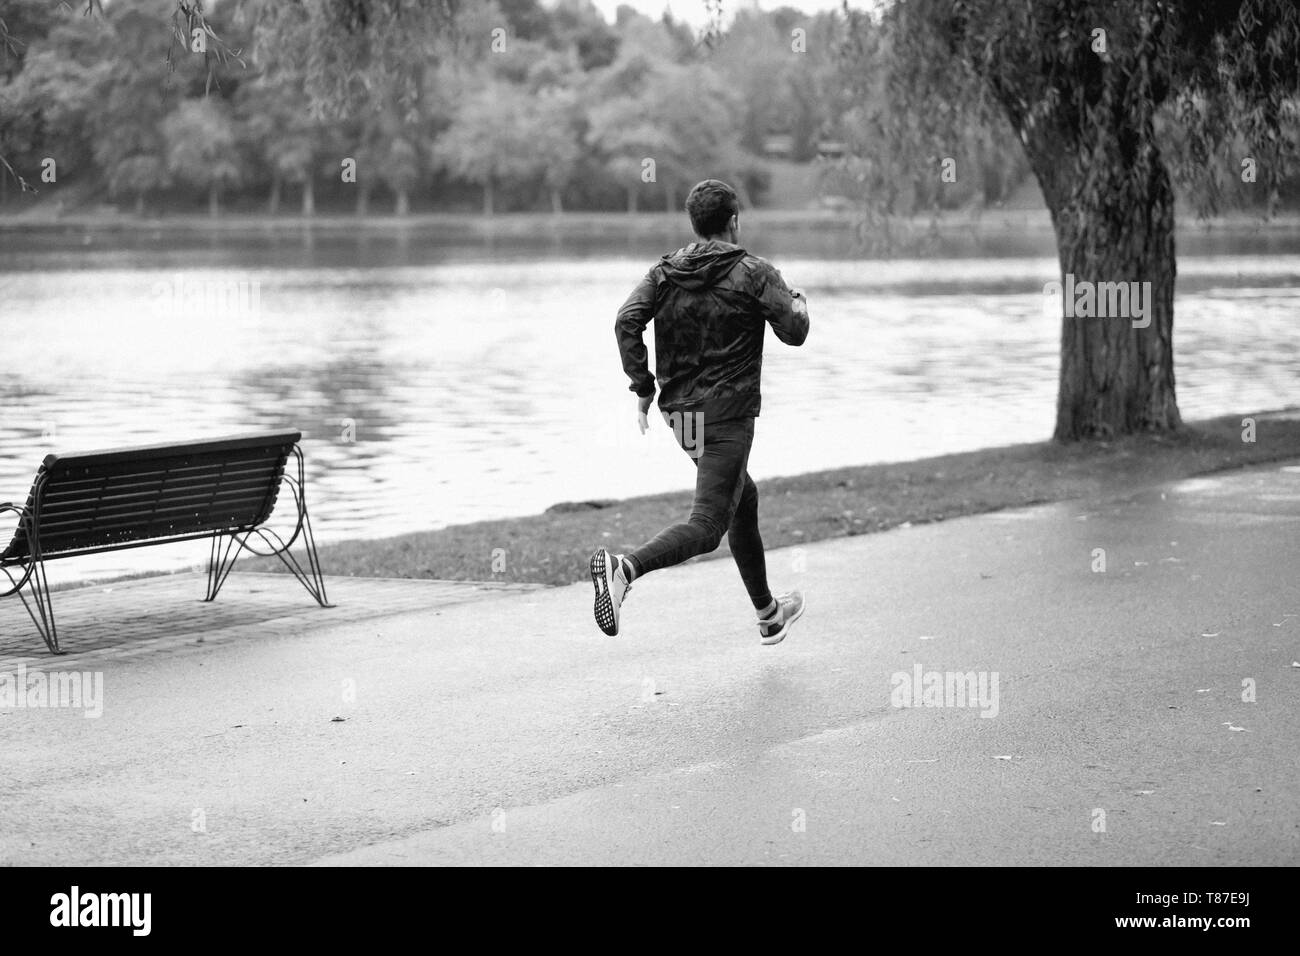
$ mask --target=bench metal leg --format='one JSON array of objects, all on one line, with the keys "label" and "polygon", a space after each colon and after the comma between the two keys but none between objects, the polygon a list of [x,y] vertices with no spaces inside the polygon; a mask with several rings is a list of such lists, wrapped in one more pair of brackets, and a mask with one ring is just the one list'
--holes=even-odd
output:
[{"label": "bench metal leg", "polygon": [[[65,653],[59,647],[52,603],[43,561],[35,560],[30,566],[24,566],[23,576],[16,580],[9,567],[1,568],[13,586],[10,592],[18,595],[38,631],[52,654],[59,655]],[[31,603],[23,592],[24,587],[30,587],[32,598]]]},{"label": "bench metal leg", "polygon": [[304,569],[290,549],[276,533],[267,529],[259,529],[255,532],[264,541],[276,549],[275,553],[289,570],[322,607],[332,607],[327,598],[324,580],[309,519],[304,519],[303,540],[308,566]]},{"label": "bench metal leg", "polygon": [[244,546],[241,536],[217,534],[212,537],[210,556],[208,567],[208,582],[205,603],[214,601]]},{"label": "bench metal leg", "polygon": [[302,536],[307,562],[305,569],[290,548],[278,534],[270,529],[262,528],[240,535],[217,535],[213,537],[208,572],[208,586],[205,601],[213,602],[228,577],[240,553],[245,550],[260,556],[268,556],[249,547],[246,542],[249,535],[254,534],[264,542],[322,607],[333,607],[326,595],[325,583],[309,518],[304,514]]},{"label": "bench metal leg", "polygon": [[[322,607],[334,607],[327,599],[325,584],[305,498],[305,477],[303,453],[296,444],[292,450],[296,460],[296,475],[291,473],[284,476],[284,482],[292,494],[297,514],[297,525],[287,542],[272,529],[261,527],[235,534],[217,534],[213,536],[208,572],[208,591],[205,600],[210,602],[216,598],[240,553],[246,551],[260,557],[276,556]],[[292,552],[292,546],[301,538],[306,553],[307,565],[305,569]],[[249,545],[248,540],[254,534],[272,550],[261,552]]]}]

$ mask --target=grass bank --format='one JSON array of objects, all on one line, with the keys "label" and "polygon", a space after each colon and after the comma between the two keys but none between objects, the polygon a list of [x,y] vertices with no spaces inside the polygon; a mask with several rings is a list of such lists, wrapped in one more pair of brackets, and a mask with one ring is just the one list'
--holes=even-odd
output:
[{"label": "grass bank", "polygon": [[[765,544],[771,549],[1039,503],[1126,495],[1147,485],[1256,464],[1300,458],[1300,408],[1292,411],[1256,414],[1256,442],[1242,441],[1242,414],[1193,423],[1175,435],[1138,437],[1106,442],[1059,445],[1048,442],[1008,446],[906,462],[837,469],[759,482],[760,514]],[[602,545],[616,552],[631,549],[689,512],[690,491],[620,500],[561,504],[535,516],[482,522],[376,540],[338,543],[321,548],[322,567],[331,575],[531,582],[558,585],[583,580],[589,552]],[[279,570],[279,562],[240,562],[245,569]],[[504,570],[493,572],[495,550],[504,550]],[[726,543],[704,560],[728,555]],[[689,480],[689,464],[683,457],[682,480]]]}]

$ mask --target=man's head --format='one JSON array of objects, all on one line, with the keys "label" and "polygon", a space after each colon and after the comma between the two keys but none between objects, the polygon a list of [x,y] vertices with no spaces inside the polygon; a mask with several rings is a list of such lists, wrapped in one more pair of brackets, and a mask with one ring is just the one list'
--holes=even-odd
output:
[{"label": "man's head", "polygon": [[702,239],[719,238],[735,243],[738,226],[737,218],[739,205],[736,191],[725,183],[715,179],[708,179],[699,183],[692,188],[686,200],[686,207],[694,232]]}]

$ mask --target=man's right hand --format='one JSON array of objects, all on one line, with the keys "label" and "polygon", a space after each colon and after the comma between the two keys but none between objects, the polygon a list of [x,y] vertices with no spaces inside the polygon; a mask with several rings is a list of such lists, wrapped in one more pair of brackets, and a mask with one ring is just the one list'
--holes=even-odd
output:
[{"label": "man's right hand", "polygon": [[651,395],[642,397],[638,395],[637,399],[638,417],[637,422],[641,434],[646,434],[648,427],[648,420],[647,415],[655,396]]}]

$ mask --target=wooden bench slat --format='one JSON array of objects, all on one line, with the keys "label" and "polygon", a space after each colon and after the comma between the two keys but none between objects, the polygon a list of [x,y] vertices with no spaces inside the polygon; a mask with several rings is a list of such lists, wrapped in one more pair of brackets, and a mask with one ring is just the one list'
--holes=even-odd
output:
[{"label": "wooden bench slat", "polygon": [[114,476],[98,476],[90,478],[72,478],[59,476],[56,483],[48,488],[45,499],[82,495],[102,487],[127,488],[135,486],[145,488],[163,484],[181,484],[217,480],[223,477],[255,479],[265,479],[278,470],[276,463],[263,460],[254,466],[220,469],[209,468],[146,472]]},{"label": "wooden bench slat", "polygon": [[182,502],[156,506],[147,502],[100,509],[87,508],[61,512],[53,515],[42,512],[41,526],[42,539],[62,534],[67,527],[93,527],[102,523],[128,521],[134,519],[147,521],[153,516],[194,514],[199,515],[228,513],[253,517],[260,513],[265,499],[264,492],[253,495],[243,493],[236,495],[222,496],[199,505],[194,502]]},{"label": "wooden bench slat", "polygon": [[60,547],[51,551],[45,551],[44,536],[42,540],[42,554],[52,556],[60,550],[71,550],[109,541],[128,540],[141,540],[208,530],[242,527],[254,524],[255,515],[241,521],[237,516],[221,516],[218,520],[215,516],[212,520],[193,522],[160,519],[152,522],[120,522],[97,525],[83,533],[60,534]]},{"label": "wooden bench slat", "polygon": [[[48,495],[42,503],[42,518],[63,515],[70,510],[95,510],[100,507],[110,509],[117,506],[158,500],[160,490],[157,487],[120,493],[116,488],[113,493],[95,496],[68,496],[51,501]],[[196,483],[182,487],[167,487],[167,499],[173,501],[190,501],[199,502],[214,496],[254,492],[266,493],[270,474],[258,480],[245,480],[203,484]]]}]

